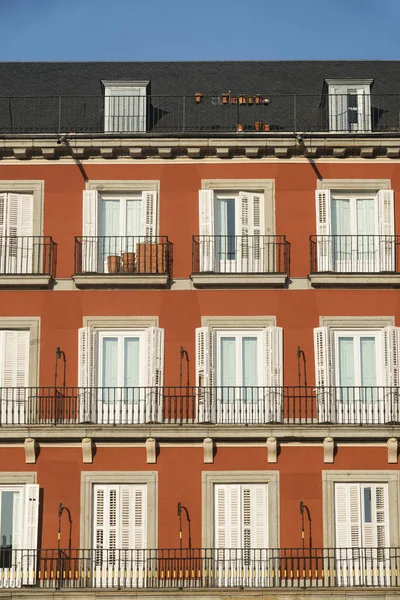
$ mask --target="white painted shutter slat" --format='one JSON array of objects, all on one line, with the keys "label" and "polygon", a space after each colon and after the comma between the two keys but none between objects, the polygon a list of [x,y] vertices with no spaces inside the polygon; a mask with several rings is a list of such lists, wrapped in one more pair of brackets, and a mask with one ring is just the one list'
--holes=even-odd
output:
[{"label": "white painted shutter slat", "polygon": [[264,410],[265,418],[265,422],[274,421],[278,422],[282,420],[283,414],[283,408],[282,404],[283,400],[283,330],[281,327],[271,326],[263,329],[262,337],[265,359],[263,365],[263,386],[266,388],[264,392],[265,405]]},{"label": "white painted shutter slat", "polygon": [[21,194],[19,199],[18,232],[18,236],[23,238],[18,241],[17,248],[17,272],[29,274],[33,272],[33,241],[32,237],[33,233],[33,195],[25,194]]},{"label": "white painted shutter slat", "polygon": [[135,485],[133,488],[133,498],[131,504],[133,508],[133,514],[131,518],[131,521],[133,525],[133,529],[132,540],[130,548],[139,549],[146,549],[147,545],[147,515],[146,511],[147,501],[147,489],[146,485]]},{"label": "white painted shutter slat", "polygon": [[237,245],[237,270],[243,272],[261,272],[264,270],[263,241],[261,237],[264,233],[264,195],[259,193],[239,192],[239,207],[240,222],[239,229],[240,241]]},{"label": "white painted shutter slat", "polygon": [[351,547],[350,513],[350,505],[349,484],[336,483],[334,486],[335,500],[335,548],[347,548]]},{"label": "white painted shutter slat", "polygon": [[8,195],[5,193],[0,193],[0,273],[7,273],[7,258],[8,254],[7,247],[7,241],[6,237],[8,234],[7,222],[8,206]]},{"label": "white painted shutter slat", "polygon": [[142,194],[142,218],[141,235],[146,237],[146,241],[155,243],[157,241],[154,239],[157,235],[158,225],[157,215],[158,217],[158,195],[156,191],[144,191]]},{"label": "white painted shutter slat", "polygon": [[81,422],[95,421],[96,412],[96,389],[98,386],[98,336],[96,330],[90,327],[83,327],[78,330],[78,378],[79,396],[80,400],[79,405],[79,418]]},{"label": "white painted shutter slat", "polygon": [[[387,485],[373,485],[374,499],[374,509],[373,513],[376,531],[374,543],[377,548],[384,548],[389,547],[390,543],[389,539],[390,535],[389,522],[388,491]],[[378,553],[378,558],[382,559],[383,553],[380,557]]]},{"label": "white painted shutter slat", "polygon": [[395,240],[394,236],[395,232],[394,209],[394,194],[393,190],[378,190],[378,229],[380,238],[379,239],[379,270],[383,272],[393,272],[395,269]]},{"label": "white painted shutter slat", "polygon": [[103,264],[103,258],[99,263],[99,244],[98,235],[99,213],[99,193],[95,190],[83,190],[83,213],[82,234],[83,238],[82,243],[82,262],[81,266],[82,272],[96,273],[99,269],[99,264]]},{"label": "white painted shutter slat", "polygon": [[330,190],[316,190],[315,194],[316,198],[316,223],[317,245],[317,267],[319,272],[327,272],[332,271],[332,258],[333,258],[331,230],[331,194]]},{"label": "white painted shutter slat", "polygon": [[157,327],[148,327],[146,331],[147,359],[147,370],[145,379],[147,388],[146,393],[146,397],[145,418],[146,422],[162,422],[163,396],[164,362],[164,329]]},{"label": "white painted shutter slat", "polygon": [[199,190],[199,224],[200,246],[200,272],[211,272],[215,270],[215,226],[214,221],[215,203],[213,190]]},{"label": "white painted shutter slat", "polygon": [[385,422],[398,421],[400,416],[399,409],[400,364],[400,327],[387,326],[381,330],[381,341],[383,374],[384,396],[384,417]]},{"label": "white painted shutter slat", "polygon": [[38,536],[39,502],[39,484],[26,484],[25,489],[24,525],[23,532],[23,549],[27,551],[23,557],[23,583],[29,585],[34,585],[36,578],[37,552]]},{"label": "white painted shutter slat", "polygon": [[[267,484],[254,484],[249,487],[250,491],[251,499],[250,524],[251,534],[251,543],[250,547],[256,549],[263,549],[268,547],[268,521],[267,498]],[[246,490],[246,485],[242,487]],[[245,524],[245,520],[243,517],[243,521]]]},{"label": "white painted shutter slat", "polygon": [[317,392],[318,414],[319,422],[331,422],[334,417],[334,403],[333,405],[334,395],[332,389],[333,382],[332,345],[332,333],[328,327],[319,327],[314,329],[314,344],[315,366],[315,377]]},{"label": "white painted shutter slat", "polygon": [[214,515],[215,513],[214,522],[214,540],[215,548],[220,549],[228,547],[227,542],[227,517],[226,513],[227,509],[227,485],[214,485]]},{"label": "white painted shutter slat", "polygon": [[216,408],[214,404],[215,390],[213,389],[214,383],[214,360],[215,332],[209,327],[196,328],[196,376],[198,419],[199,422],[207,422],[215,420],[215,416]]}]

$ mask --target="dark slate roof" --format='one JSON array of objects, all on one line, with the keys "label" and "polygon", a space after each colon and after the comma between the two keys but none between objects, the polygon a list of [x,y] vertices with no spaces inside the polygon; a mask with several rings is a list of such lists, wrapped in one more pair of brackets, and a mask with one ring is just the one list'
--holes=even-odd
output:
[{"label": "dark slate roof", "polygon": [[[236,133],[237,125],[242,124],[246,132],[255,132],[257,122],[267,123],[271,132],[316,131],[329,131],[328,103],[322,98],[325,78],[373,79],[371,102],[372,130],[378,132],[399,131],[400,61],[220,61],[216,62],[92,62],[0,63],[0,133],[9,134],[68,132],[87,134],[104,132],[105,114],[102,80],[150,81],[146,103],[146,131],[141,135],[186,134],[213,134]],[[262,93],[270,102],[261,106],[222,106],[220,95],[227,92],[251,96]],[[204,94],[203,103],[196,105],[193,96],[196,91]]]},{"label": "dark slate roof", "polygon": [[17,63],[0,62],[0,96],[41,95],[102,95],[101,80],[125,79],[130,80],[149,80],[151,84],[151,94],[160,95],[189,95],[199,91],[206,95],[218,94],[231,90],[235,93],[302,94],[321,94],[325,78],[349,78],[374,79],[374,92],[378,94],[400,93],[400,61],[212,61],[208,62],[21,62]]}]

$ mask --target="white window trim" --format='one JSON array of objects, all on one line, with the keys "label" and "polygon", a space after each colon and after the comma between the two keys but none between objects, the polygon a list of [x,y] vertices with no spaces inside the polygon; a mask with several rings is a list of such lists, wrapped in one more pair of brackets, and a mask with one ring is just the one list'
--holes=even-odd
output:
[{"label": "white window trim", "polygon": [[390,546],[397,547],[399,543],[399,526],[400,520],[398,514],[398,509],[400,498],[400,472],[392,470],[373,471],[369,470],[328,471],[322,470],[322,477],[323,515],[323,540],[325,548],[333,548],[335,545],[335,508],[334,483],[371,483],[375,484],[384,483],[388,484],[389,519],[390,535]]},{"label": "white window trim", "polygon": [[[142,387],[145,386],[144,377],[146,370],[146,363],[145,358],[147,353],[146,340],[144,333],[146,328],[138,329],[114,329],[98,329],[98,383],[99,387],[103,387],[103,362],[104,358],[103,351],[103,342],[104,338],[109,337],[117,338],[119,346],[123,344],[123,340],[128,337],[137,337],[139,340],[139,367],[138,378],[139,380],[138,387]],[[124,387],[123,379],[125,374],[124,360],[118,360],[120,370],[119,377],[122,377],[116,387]]]},{"label": "white window trim", "polygon": [[216,363],[215,367],[216,375],[216,386],[222,386],[221,378],[222,370],[222,365],[220,364],[221,350],[221,338],[226,337],[235,338],[236,377],[239,372],[242,383],[234,384],[243,387],[243,367],[237,357],[243,352],[240,348],[243,337],[249,337],[256,338],[257,342],[257,377],[258,381],[256,385],[262,386],[263,360],[264,357],[262,349],[262,328],[240,329],[222,328],[224,329],[216,329],[215,344],[215,353]]},{"label": "white window trim", "polygon": [[383,329],[384,327],[396,325],[394,316],[319,316],[319,326],[323,327],[324,326],[334,329]]},{"label": "white window trim", "polygon": [[86,184],[85,190],[95,190],[100,193],[105,192],[118,192],[126,194],[144,191],[154,191],[159,192],[160,186],[160,180],[89,180]]},{"label": "white window trim", "polygon": [[33,484],[37,483],[37,472],[6,472],[2,471],[4,472],[0,472],[0,486],[7,485],[16,485]]},{"label": "white window trim", "polygon": [[268,546],[271,548],[279,547],[279,543],[280,531],[279,532],[280,520],[279,489],[279,471],[202,471],[202,548],[212,548],[214,544],[214,488],[215,484],[268,484],[268,520],[269,524],[268,539]]},{"label": "white window trim", "polygon": [[326,189],[331,190],[332,193],[349,192],[359,191],[364,192],[376,193],[380,190],[392,189],[391,183],[391,179],[325,179],[323,180],[317,180],[317,189],[325,190]]},{"label": "white window trim", "polygon": [[29,387],[35,387],[39,385],[40,361],[40,331],[41,317],[17,317],[13,318],[7,317],[0,317],[0,330],[4,329],[13,330],[29,330],[30,335],[29,352],[29,364],[28,383]]},{"label": "white window trim", "polygon": [[158,526],[158,473],[154,471],[114,471],[110,472],[102,471],[81,471],[81,478],[80,528],[80,547],[86,549],[92,548],[93,488],[94,484],[143,484],[147,486],[147,548],[152,549],[157,548]]},{"label": "white window trim", "polygon": [[23,180],[19,181],[13,180],[0,180],[0,193],[5,193],[9,192],[14,193],[29,194],[33,194],[33,215],[32,236],[43,236],[44,202],[44,180]]},{"label": "white window trim", "polygon": [[149,80],[100,80],[105,89],[120,89],[122,90],[127,88],[130,89],[146,89],[150,82]]},{"label": "white window trim", "polygon": [[[381,345],[381,330],[374,328],[365,329],[345,328],[332,328],[333,336],[333,348],[331,348],[333,360],[334,374],[335,385],[339,385],[339,337],[350,337],[354,340],[367,336],[374,337],[375,343],[375,358],[376,380],[376,386],[382,386],[383,384],[382,378],[383,368],[381,356],[382,356]],[[360,375],[361,371],[360,363],[355,360],[354,367],[354,376]],[[356,387],[361,386],[361,383],[355,383]],[[358,351],[356,351],[355,356],[358,356]]]},{"label": "white window trim", "polygon": [[214,329],[262,329],[271,326],[276,326],[276,316],[245,316],[201,316],[201,326],[210,327]]},{"label": "white window trim", "polygon": [[129,329],[145,329],[151,327],[159,327],[159,321],[158,316],[83,316],[83,327],[90,327],[96,329],[112,329],[116,330]]}]

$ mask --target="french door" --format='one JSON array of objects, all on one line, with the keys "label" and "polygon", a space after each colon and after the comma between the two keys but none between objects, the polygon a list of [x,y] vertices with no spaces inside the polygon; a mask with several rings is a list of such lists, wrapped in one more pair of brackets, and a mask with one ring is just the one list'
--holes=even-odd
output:
[{"label": "french door", "polygon": [[140,241],[142,217],[142,194],[132,194],[134,195],[112,196],[102,196],[100,203],[100,220],[101,242],[99,250],[100,252],[100,265],[105,273],[109,272],[108,261],[108,257],[114,255],[121,257],[123,252],[135,253],[137,245]]}]

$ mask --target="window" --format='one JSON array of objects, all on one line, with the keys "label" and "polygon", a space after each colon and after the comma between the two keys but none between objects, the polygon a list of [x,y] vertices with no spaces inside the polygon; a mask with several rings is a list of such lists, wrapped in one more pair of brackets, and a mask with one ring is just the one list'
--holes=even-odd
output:
[{"label": "window", "polygon": [[79,404],[80,420],[108,424],[158,422],[162,420],[162,393],[164,362],[164,329],[152,327],[133,329],[97,328],[85,326],[79,330],[79,377],[80,399]]},{"label": "window", "polygon": [[94,572],[95,586],[108,586],[118,584],[120,578],[118,572],[127,573],[124,585],[143,585],[146,568],[147,528],[147,486],[130,484],[95,484],[93,488],[93,524]]},{"label": "window", "polygon": [[320,189],[316,191],[317,237],[317,271],[322,272],[347,273],[366,273],[393,272],[395,267],[394,206],[393,190],[383,189],[376,191],[355,190],[347,191]]},{"label": "window", "polygon": [[34,271],[33,266],[33,251],[34,247],[33,238],[33,194],[5,193],[0,193],[0,273],[5,274],[30,274]]},{"label": "window", "polygon": [[[157,243],[158,218],[157,191],[132,191],[131,193],[100,191],[94,189],[83,191],[83,227],[82,254],[81,259],[83,272],[101,273],[130,272],[149,272],[165,272],[166,265],[165,252],[165,245],[161,246],[159,250],[153,248]],[[147,264],[158,260],[156,265]],[[156,270],[152,271],[151,267],[155,266]]]},{"label": "window", "polygon": [[360,423],[371,424],[397,421],[399,417],[398,404],[399,367],[397,358],[400,346],[400,328],[390,326],[379,329],[373,327],[364,329],[338,328],[324,326],[314,329],[316,368],[316,374],[319,420],[323,422],[352,423]]},{"label": "window", "polygon": [[22,484],[14,485],[0,484],[0,534],[1,538],[0,557],[0,574],[1,582],[0,587],[17,587],[35,583],[36,557],[38,534],[39,488],[38,484]]},{"label": "window", "polygon": [[264,272],[267,268],[268,257],[266,253],[265,240],[264,194],[255,192],[200,190],[200,271],[211,271],[223,273],[249,273]]},{"label": "window", "polygon": [[146,132],[147,107],[147,89],[148,81],[139,82],[131,81],[103,81],[105,99],[105,116],[104,131],[107,133],[125,133]]},{"label": "window", "polygon": [[[282,328],[273,326],[248,328],[216,328],[205,326],[196,329],[196,383],[199,387],[198,396],[198,417],[200,421],[224,423],[244,423],[278,421],[282,420],[282,391],[283,379],[282,356]],[[236,322],[233,316],[231,322]]]},{"label": "window", "polygon": [[0,405],[1,407],[1,424],[22,424],[26,422],[27,414],[27,405],[29,393],[28,387],[29,383],[29,364],[30,334],[30,330],[16,330],[2,329],[0,332],[0,388],[2,389]]},{"label": "window", "polygon": [[371,85],[373,80],[341,80],[327,79],[328,93],[329,129],[333,132],[367,132],[371,131]]}]

